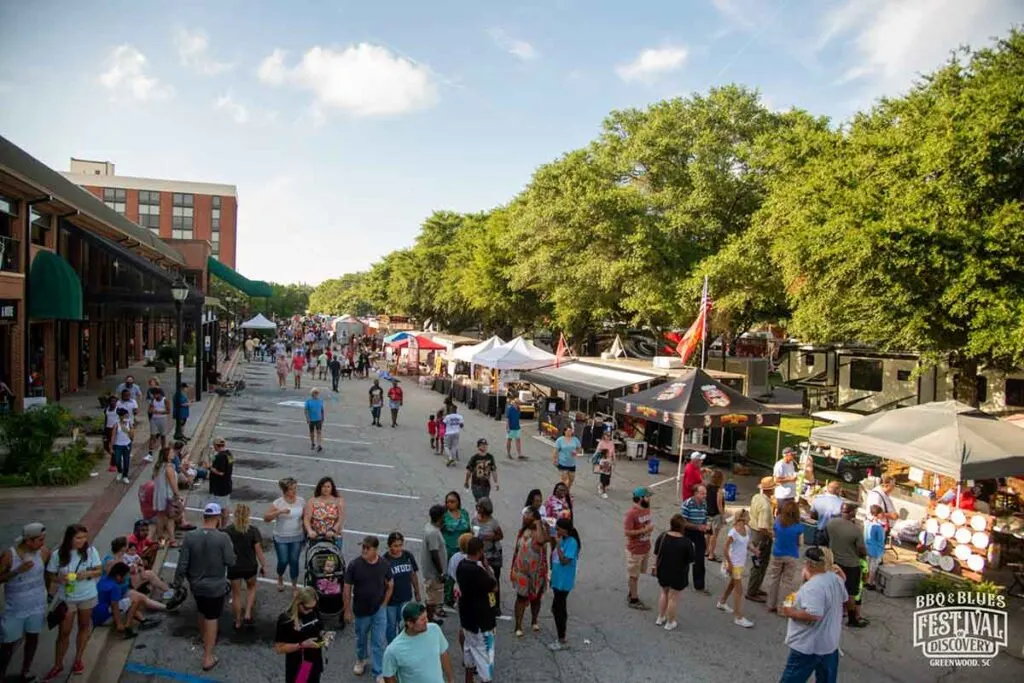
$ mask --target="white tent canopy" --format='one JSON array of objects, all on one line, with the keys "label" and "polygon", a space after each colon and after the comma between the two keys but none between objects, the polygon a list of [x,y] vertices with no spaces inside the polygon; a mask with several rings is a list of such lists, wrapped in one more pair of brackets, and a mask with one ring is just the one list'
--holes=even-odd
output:
[{"label": "white tent canopy", "polygon": [[504,340],[495,335],[486,340],[474,345],[458,347],[448,354],[448,359],[454,361],[461,361],[469,363],[475,363],[476,356],[493,348],[505,344]]},{"label": "white tent canopy", "polygon": [[508,343],[494,347],[477,355],[473,359],[472,363],[499,370],[529,370],[549,366],[555,363],[556,356],[537,347],[522,337],[518,337]]},{"label": "white tent canopy", "polygon": [[242,324],[241,328],[245,329],[260,330],[277,330],[277,325],[261,314],[257,314],[256,316]]},{"label": "white tent canopy", "polygon": [[345,336],[350,336],[358,334],[363,334],[365,331],[365,326],[360,320],[350,315],[346,314],[333,320],[331,324],[334,334],[339,337],[344,333]]}]

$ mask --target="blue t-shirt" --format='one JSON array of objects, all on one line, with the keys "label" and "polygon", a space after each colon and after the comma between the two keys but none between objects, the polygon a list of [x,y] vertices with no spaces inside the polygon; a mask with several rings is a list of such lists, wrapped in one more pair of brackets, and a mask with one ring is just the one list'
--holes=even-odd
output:
[{"label": "blue t-shirt", "polygon": [[440,658],[448,649],[449,644],[439,626],[431,623],[423,633],[411,637],[403,629],[385,650],[382,663],[382,674],[387,677],[396,677],[404,683],[440,683],[445,681]]},{"label": "blue t-shirt", "polygon": [[92,613],[92,619],[95,626],[101,625],[111,618],[112,614],[111,604],[120,601],[127,593],[127,588],[122,584],[117,582],[112,578],[108,576],[104,576],[99,582],[97,588],[97,604]]},{"label": "blue t-shirt", "polygon": [[575,467],[575,452],[581,448],[581,442],[574,436],[567,440],[564,436],[560,436],[555,442],[555,447],[558,452],[557,459],[558,465],[566,467]]},{"label": "blue t-shirt", "polygon": [[839,517],[841,513],[844,500],[838,496],[826,492],[815,497],[811,504],[811,509],[817,513],[818,519],[817,528],[820,530],[826,528],[828,521],[835,517]]},{"label": "blue t-shirt", "polygon": [[305,408],[308,419],[312,422],[318,422],[323,420],[324,403],[322,399],[309,398],[305,403]]},{"label": "blue t-shirt", "polygon": [[413,585],[412,581],[414,573],[418,571],[418,566],[414,557],[410,552],[403,550],[402,555],[398,558],[393,557],[389,552],[385,556],[391,567],[391,574],[393,581],[393,591],[389,602],[390,606],[402,605],[412,600],[414,596]]},{"label": "blue t-shirt", "polygon": [[799,522],[789,526],[783,526],[777,518],[774,523],[774,530],[775,536],[772,551],[772,555],[778,557],[790,557],[799,558],[799,545],[800,539],[803,533],[803,525]]},{"label": "blue t-shirt", "polygon": [[551,588],[568,592],[574,588],[579,550],[579,545],[574,538],[568,536],[560,541],[563,554],[569,562],[564,564],[560,561],[557,550],[552,552],[551,563]]},{"label": "blue t-shirt", "polygon": [[520,411],[515,405],[509,405],[506,410],[506,418],[508,422],[508,430],[518,430],[521,428],[520,421]]},{"label": "blue t-shirt", "polygon": [[176,411],[175,415],[177,419],[184,420],[188,420],[190,408],[188,404],[188,398],[184,391],[175,394],[175,403]]}]

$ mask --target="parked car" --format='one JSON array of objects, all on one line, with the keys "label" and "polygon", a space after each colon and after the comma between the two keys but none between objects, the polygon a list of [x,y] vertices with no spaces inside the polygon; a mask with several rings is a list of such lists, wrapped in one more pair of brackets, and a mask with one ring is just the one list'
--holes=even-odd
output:
[{"label": "parked car", "polygon": [[[805,449],[810,449],[816,470],[821,470],[837,477],[848,484],[856,483],[865,477],[868,468],[872,468],[875,473],[879,472],[883,459],[879,457],[831,447],[824,444],[814,444],[805,442],[800,445]],[[811,414],[812,419],[826,423],[843,424],[861,419],[865,415],[844,411],[821,411]]]}]

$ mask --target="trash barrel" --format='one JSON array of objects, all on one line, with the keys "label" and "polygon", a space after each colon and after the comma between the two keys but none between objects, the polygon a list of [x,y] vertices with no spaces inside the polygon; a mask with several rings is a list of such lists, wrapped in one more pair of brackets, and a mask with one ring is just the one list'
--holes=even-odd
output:
[{"label": "trash barrel", "polygon": [[660,460],[655,456],[647,459],[648,469],[648,474],[655,475],[659,473],[660,465]]},{"label": "trash barrel", "polygon": [[732,483],[727,483],[724,487],[724,497],[726,502],[736,502],[737,496],[738,488],[736,484]]}]

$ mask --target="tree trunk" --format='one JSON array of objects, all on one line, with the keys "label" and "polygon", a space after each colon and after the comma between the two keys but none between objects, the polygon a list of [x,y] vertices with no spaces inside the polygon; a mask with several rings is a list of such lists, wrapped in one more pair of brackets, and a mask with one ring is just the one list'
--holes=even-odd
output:
[{"label": "tree trunk", "polygon": [[978,408],[977,382],[978,372],[978,364],[976,360],[962,357],[954,357],[951,361],[951,367],[954,371],[954,397],[956,401]]}]

